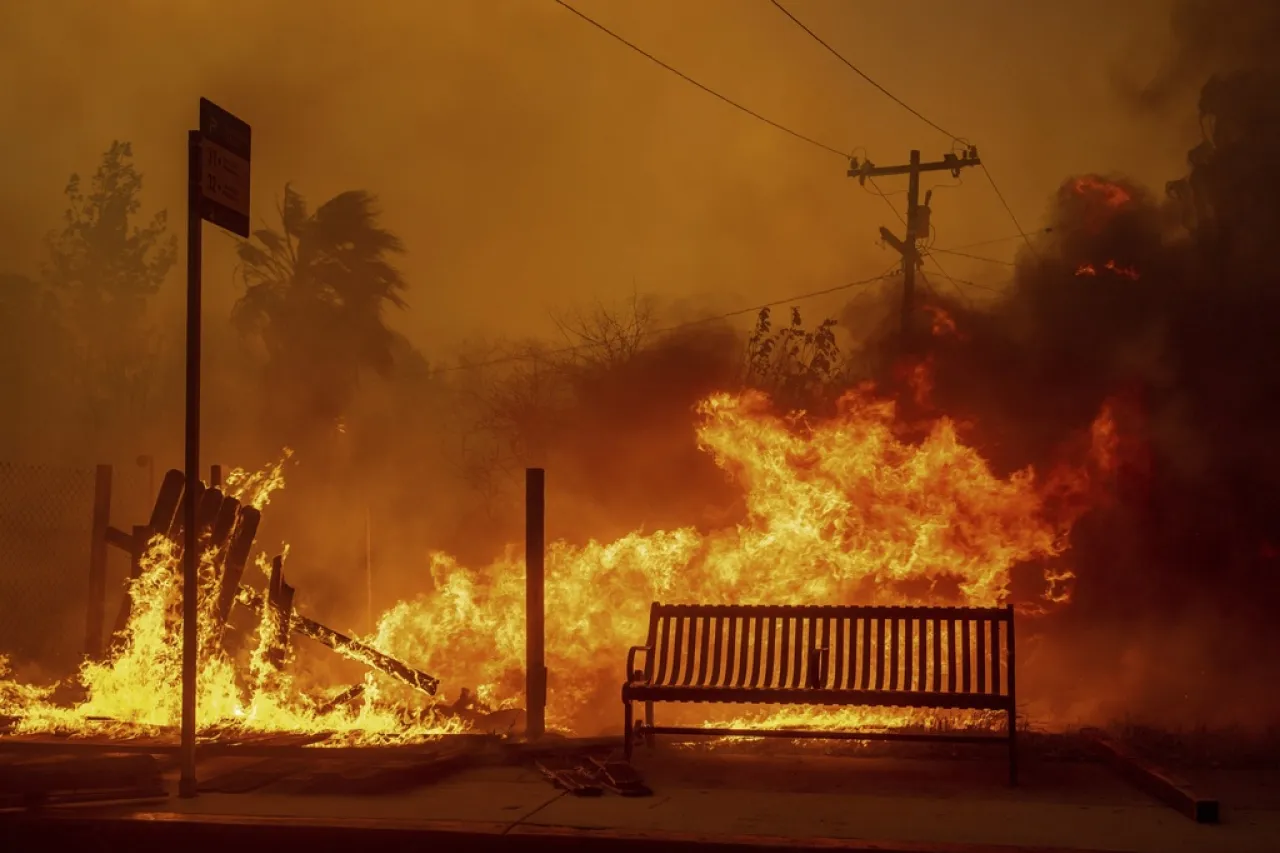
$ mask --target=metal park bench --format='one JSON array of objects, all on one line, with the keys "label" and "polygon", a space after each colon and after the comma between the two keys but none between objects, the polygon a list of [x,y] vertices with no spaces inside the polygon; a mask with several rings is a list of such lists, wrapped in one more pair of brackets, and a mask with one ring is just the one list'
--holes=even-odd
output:
[{"label": "metal park bench", "polygon": [[[652,745],[654,735],[734,735],[861,740],[919,740],[1008,744],[1010,785],[1017,780],[1014,624],[1012,608],[688,605],[652,604],[647,642],[628,651],[627,680],[622,689],[626,755],[630,758],[637,737]],[[928,733],[658,726],[654,722],[654,703],[736,703],[1004,711],[1007,722],[1004,734]],[[633,706],[644,702],[644,721],[635,721]],[[637,654],[644,653],[644,669],[636,669]]]}]

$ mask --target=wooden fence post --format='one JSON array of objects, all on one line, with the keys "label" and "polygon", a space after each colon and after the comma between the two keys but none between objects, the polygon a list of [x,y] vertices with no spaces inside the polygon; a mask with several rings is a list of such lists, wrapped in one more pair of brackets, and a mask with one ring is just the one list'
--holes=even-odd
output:
[{"label": "wooden fence post", "polygon": [[106,583],[107,542],[106,537],[110,521],[113,470],[111,465],[101,464],[96,467],[90,550],[86,623],[85,653],[90,659],[97,660],[102,654]]},{"label": "wooden fence post", "polygon": [[545,715],[547,684],[547,673],[545,665],[545,470],[540,468],[527,468],[526,473],[526,545],[525,554],[526,576],[526,736],[531,739],[541,737],[545,731]]}]

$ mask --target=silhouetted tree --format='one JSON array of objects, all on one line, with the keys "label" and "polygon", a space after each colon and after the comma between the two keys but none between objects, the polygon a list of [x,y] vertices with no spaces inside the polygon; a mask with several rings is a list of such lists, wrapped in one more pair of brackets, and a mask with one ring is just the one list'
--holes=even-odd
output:
[{"label": "silhouetted tree", "polygon": [[792,308],[790,325],[774,328],[770,308],[763,308],[758,315],[756,326],[748,340],[745,356],[745,384],[767,392],[781,410],[818,410],[831,403],[847,384],[847,372],[835,335],[836,320],[826,319],[811,331],[805,330],[799,309]]},{"label": "silhouetted tree", "polygon": [[44,282],[60,303],[60,318],[72,347],[70,380],[87,409],[91,429],[97,432],[106,428],[113,417],[138,418],[147,416],[158,342],[147,322],[147,303],[160,287],[176,259],[176,239],[167,232],[167,212],[159,211],[145,227],[133,224],[141,205],[142,176],[133,163],[130,143],[116,141],[109,146],[86,190],[79,175],[73,174],[64,190],[69,203],[63,228],[48,237],[48,260],[44,269]]},{"label": "silhouetted tree", "polygon": [[61,388],[67,374],[65,334],[54,295],[38,281],[17,274],[0,274],[0,387],[11,410],[23,416],[0,419],[0,456],[20,455],[33,449],[61,406],[54,405],[67,399]]},{"label": "silhouetted tree", "polygon": [[405,251],[400,238],[380,225],[376,197],[365,191],[345,191],[311,212],[300,194],[287,184],[279,211],[279,226],[255,230],[252,240],[240,244],[238,251],[245,290],[234,309],[233,319],[243,334],[259,342],[265,350],[270,397],[275,405],[271,415],[292,441],[318,425],[331,426],[346,414],[363,370],[388,375],[401,341],[384,323],[384,306],[404,307],[405,280],[389,258]]}]

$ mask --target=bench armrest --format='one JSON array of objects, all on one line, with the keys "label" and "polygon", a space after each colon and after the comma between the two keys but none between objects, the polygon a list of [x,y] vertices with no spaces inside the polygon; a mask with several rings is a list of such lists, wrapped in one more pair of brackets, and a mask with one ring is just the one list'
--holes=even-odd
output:
[{"label": "bench armrest", "polygon": [[635,669],[635,660],[637,652],[644,652],[646,655],[646,669],[648,662],[648,657],[653,651],[652,647],[647,645],[632,646],[628,651],[626,665],[626,678],[628,684],[635,683],[637,672]]}]

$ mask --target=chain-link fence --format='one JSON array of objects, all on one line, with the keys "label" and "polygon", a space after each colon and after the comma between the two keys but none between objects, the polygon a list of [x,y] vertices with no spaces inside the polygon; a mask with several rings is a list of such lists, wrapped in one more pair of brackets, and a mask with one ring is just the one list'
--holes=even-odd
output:
[{"label": "chain-link fence", "polygon": [[19,665],[32,665],[61,673],[73,668],[84,648],[89,558],[95,489],[95,469],[0,463],[0,652]]},{"label": "chain-link fence", "polygon": [[[96,482],[96,468],[0,462],[0,652],[17,667],[32,668],[51,676],[65,676],[77,667],[85,650],[90,558]],[[132,524],[145,522],[149,509],[149,491],[156,476],[150,464],[139,459],[138,463],[112,468],[110,523],[128,531]],[[107,549],[103,628],[109,631],[124,593],[123,581],[128,571],[128,557],[114,549]]]}]

